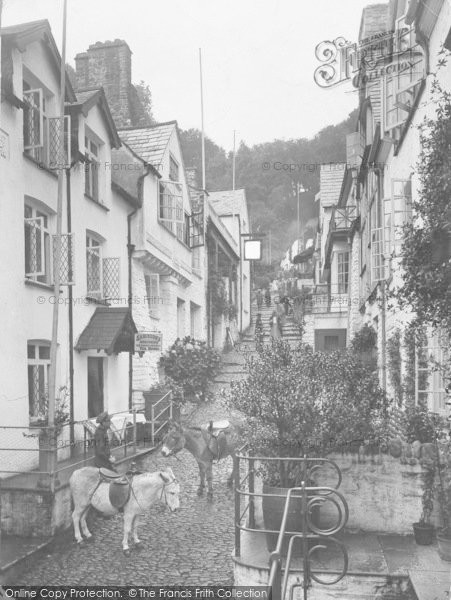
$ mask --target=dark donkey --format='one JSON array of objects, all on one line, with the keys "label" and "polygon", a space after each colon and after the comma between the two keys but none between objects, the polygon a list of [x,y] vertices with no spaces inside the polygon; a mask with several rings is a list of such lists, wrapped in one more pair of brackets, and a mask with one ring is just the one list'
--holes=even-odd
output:
[{"label": "dark donkey", "polygon": [[[184,426],[171,420],[169,430],[163,440],[161,454],[166,457],[176,454],[185,447],[193,455],[198,464],[200,476],[200,484],[197,492],[199,496],[203,494],[205,486],[205,476],[207,480],[208,490],[207,496],[210,500],[213,496],[212,475],[213,460],[219,460],[228,456],[232,456],[239,447],[239,435],[242,428],[227,421],[210,422],[199,427]],[[233,486],[234,470],[227,481],[229,486]]]}]

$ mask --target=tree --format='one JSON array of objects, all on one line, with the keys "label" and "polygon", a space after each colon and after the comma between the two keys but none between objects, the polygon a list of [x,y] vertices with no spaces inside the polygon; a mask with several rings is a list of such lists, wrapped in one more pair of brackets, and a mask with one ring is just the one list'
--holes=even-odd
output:
[{"label": "tree", "polygon": [[155,120],[153,114],[153,108],[152,95],[151,91],[150,86],[142,80],[137,84],[134,84],[134,87],[137,93],[138,98],[148,118],[150,124],[155,124]]}]

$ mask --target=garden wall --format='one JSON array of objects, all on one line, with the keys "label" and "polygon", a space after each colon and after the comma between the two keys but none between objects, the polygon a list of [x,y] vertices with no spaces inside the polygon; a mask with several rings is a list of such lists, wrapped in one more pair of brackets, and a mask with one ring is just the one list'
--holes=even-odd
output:
[{"label": "garden wall", "polygon": [[[348,530],[387,533],[412,534],[412,523],[419,520],[422,507],[422,467],[416,460],[414,464],[404,464],[399,459],[387,454],[364,455],[364,453],[333,453],[327,457],[336,462],[342,473],[342,482],[339,490],[346,498],[349,508]],[[317,480],[319,485],[335,487],[336,477],[332,469],[325,467],[318,471]],[[336,510],[330,506],[321,508],[321,527],[335,520]],[[263,528],[263,520],[261,498],[257,498],[255,511],[257,527]],[[255,484],[257,493],[262,491],[262,480],[257,478]],[[433,514],[433,523],[438,524],[438,513]]]}]

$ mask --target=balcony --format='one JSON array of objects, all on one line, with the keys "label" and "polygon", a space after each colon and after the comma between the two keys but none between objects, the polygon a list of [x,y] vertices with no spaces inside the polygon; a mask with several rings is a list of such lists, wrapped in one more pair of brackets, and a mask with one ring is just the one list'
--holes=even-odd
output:
[{"label": "balcony", "polygon": [[350,229],[354,221],[357,217],[357,210],[356,206],[350,206],[348,207],[336,207],[333,211],[330,223],[330,231],[346,231]]},{"label": "balcony", "polygon": [[322,286],[317,286],[309,293],[295,300],[295,313],[300,317],[307,314],[342,313],[348,312],[349,300],[347,285]]}]

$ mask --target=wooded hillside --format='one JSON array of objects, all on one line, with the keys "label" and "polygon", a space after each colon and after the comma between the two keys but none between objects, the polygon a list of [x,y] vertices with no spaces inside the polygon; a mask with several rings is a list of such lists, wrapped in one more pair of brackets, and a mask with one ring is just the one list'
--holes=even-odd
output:
[{"label": "wooded hillside", "polygon": [[[342,123],[325,127],[312,139],[277,140],[249,147],[243,143],[238,148],[236,158],[236,188],[245,188],[249,205],[253,230],[268,233],[271,229],[273,259],[279,259],[296,237],[296,224],[297,212],[296,188],[298,180],[307,192],[301,195],[301,223],[307,237],[313,237],[316,227],[317,208],[313,199],[319,188],[319,165],[322,163],[346,161],[346,135],[354,131],[357,117],[357,109]],[[206,188],[212,191],[232,189],[232,153],[228,153],[207,137],[206,142]],[[181,132],[182,145],[186,167],[196,167],[201,174],[201,132],[195,128]]]}]

